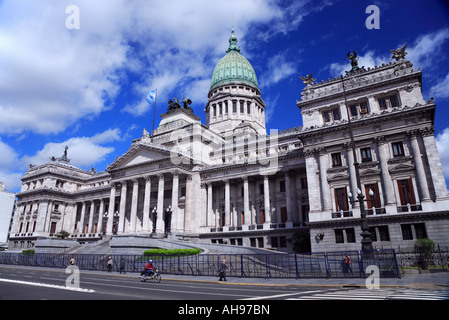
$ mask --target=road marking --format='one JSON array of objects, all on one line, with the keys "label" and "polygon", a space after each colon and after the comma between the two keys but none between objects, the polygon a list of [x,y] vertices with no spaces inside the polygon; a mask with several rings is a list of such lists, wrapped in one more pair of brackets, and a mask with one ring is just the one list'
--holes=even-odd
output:
[{"label": "road marking", "polygon": [[292,296],[300,294],[305,294],[321,292],[323,292],[319,290],[314,291],[296,292],[295,293],[283,294],[268,296],[263,296],[255,297],[240,299],[241,300],[258,300],[271,299],[275,299],[285,297]]},{"label": "road marking", "polygon": [[79,288],[68,287],[64,286],[47,284],[41,283],[32,282],[16,280],[6,279],[1,279],[0,277],[0,282],[4,282],[20,284],[36,286],[43,287],[58,289],[74,291],[79,292],[89,293],[93,293],[96,291],[95,290]]}]

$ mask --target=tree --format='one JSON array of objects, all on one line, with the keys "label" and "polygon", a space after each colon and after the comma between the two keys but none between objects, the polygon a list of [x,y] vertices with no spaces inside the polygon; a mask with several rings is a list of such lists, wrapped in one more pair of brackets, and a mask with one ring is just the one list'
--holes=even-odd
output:
[{"label": "tree", "polygon": [[415,254],[416,252],[418,256],[417,259],[417,263],[419,268],[424,270],[427,269],[429,263],[431,259],[432,253],[434,252],[435,248],[435,244],[432,240],[425,238],[418,238],[415,243],[414,248]]},{"label": "tree", "polygon": [[306,253],[311,252],[310,232],[308,230],[302,229],[304,230],[299,230],[294,232],[291,238],[287,239],[292,246],[293,251],[297,253]]}]

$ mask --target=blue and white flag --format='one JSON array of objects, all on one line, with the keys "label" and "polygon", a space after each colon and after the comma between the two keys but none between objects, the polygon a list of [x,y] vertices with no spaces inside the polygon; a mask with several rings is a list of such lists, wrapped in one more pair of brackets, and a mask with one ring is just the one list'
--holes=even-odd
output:
[{"label": "blue and white flag", "polygon": [[149,92],[146,98],[146,101],[150,104],[152,104],[155,100],[156,94],[156,90],[153,90]]}]

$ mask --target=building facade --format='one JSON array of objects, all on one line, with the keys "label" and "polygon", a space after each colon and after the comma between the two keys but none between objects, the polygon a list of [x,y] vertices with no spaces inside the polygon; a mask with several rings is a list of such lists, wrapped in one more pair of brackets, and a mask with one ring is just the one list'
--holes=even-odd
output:
[{"label": "building facade", "polygon": [[375,248],[395,248],[399,246],[412,246],[416,238],[427,237],[442,245],[449,245],[449,238],[445,232],[449,226],[449,198],[435,141],[433,124],[436,106],[433,101],[423,101],[421,89],[421,71],[416,71],[405,56],[395,57],[397,61],[366,70],[355,65],[344,77],[315,83],[311,76],[303,78],[305,86],[297,103],[303,119],[303,126],[281,131],[271,130],[268,134],[265,125],[265,106],[253,67],[241,53],[233,31],[226,54],[215,67],[205,108],[206,120],[204,125],[193,112],[190,99],[170,101],[158,127],[151,135],[144,128],[142,137],[132,141],[129,150],[108,166],[105,172],[85,171],[71,165],[67,153],[47,164],[31,167],[22,179],[22,186],[10,236],[10,249],[32,247],[37,238],[54,238],[62,231],[68,232],[70,238],[83,242],[97,240],[104,235],[115,237],[141,237],[191,240],[222,244],[291,250],[289,239],[296,230],[310,233],[311,251],[360,250],[360,206],[355,200],[358,191],[364,195],[368,225]]},{"label": "building facade", "polygon": [[11,217],[13,213],[16,201],[15,194],[6,191],[3,182],[0,182],[0,247],[6,246],[8,241],[8,237],[11,225]]}]

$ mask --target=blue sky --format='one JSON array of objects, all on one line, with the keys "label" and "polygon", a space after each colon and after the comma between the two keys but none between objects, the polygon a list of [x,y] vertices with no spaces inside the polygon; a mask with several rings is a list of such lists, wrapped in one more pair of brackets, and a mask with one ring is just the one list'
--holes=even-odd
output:
[{"label": "blue sky", "polygon": [[[151,130],[154,110],[144,99],[149,90],[157,89],[156,127],[166,109],[168,99],[187,96],[192,99],[194,112],[204,120],[204,111],[213,68],[225,54],[233,23],[241,53],[253,64],[267,109],[267,129],[283,130],[303,124],[296,103],[304,86],[298,77],[312,73],[318,81],[338,76],[351,67],[345,55],[354,49],[360,57],[359,64],[368,67],[392,61],[390,50],[407,45],[408,59],[423,72],[423,92],[425,101],[433,96],[437,106],[435,121],[436,137],[447,181],[449,177],[449,58],[449,6],[446,1],[307,0],[299,1],[225,0],[221,1],[193,0],[135,1],[123,0],[58,1],[44,0],[0,0],[0,179],[12,193],[20,191],[21,178],[31,163],[36,165],[49,162],[49,156],[61,156],[65,145],[69,146],[68,155],[73,165],[86,169],[93,167],[103,172],[107,165],[127,151],[133,139],[141,137],[143,129]],[[66,7],[76,5],[80,11],[80,29],[66,28]],[[370,14],[365,12],[369,5],[378,5],[380,28],[368,30],[365,23]]]}]

